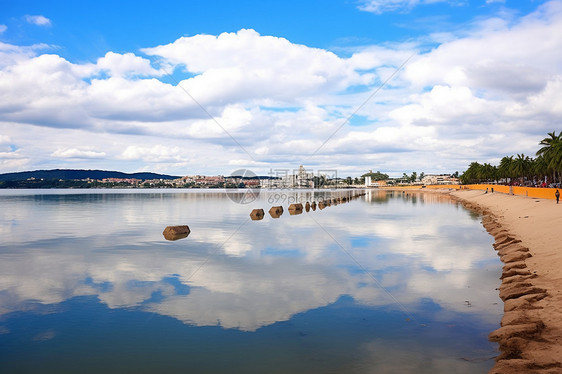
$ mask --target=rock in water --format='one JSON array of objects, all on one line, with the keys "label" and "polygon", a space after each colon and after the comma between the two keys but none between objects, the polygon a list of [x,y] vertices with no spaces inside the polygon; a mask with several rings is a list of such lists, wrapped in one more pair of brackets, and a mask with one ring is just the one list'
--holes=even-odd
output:
[{"label": "rock in water", "polygon": [[188,226],[186,225],[181,225],[177,226],[168,226],[164,229],[163,234],[166,240],[176,240],[181,239],[186,237],[190,234],[190,230]]},{"label": "rock in water", "polygon": [[303,208],[303,205],[300,203],[294,203],[296,204],[291,204],[289,207],[289,211],[294,210],[301,210],[302,212]]},{"label": "rock in water", "polygon": [[302,213],[303,211],[303,206],[301,203],[297,203],[295,204],[291,204],[289,207],[289,211],[290,215],[297,215]]},{"label": "rock in water", "polygon": [[264,216],[264,210],[262,209],[254,209],[250,214],[251,219],[254,220],[262,220]]},{"label": "rock in water", "polygon": [[270,216],[273,218],[278,218],[282,215],[284,211],[282,206],[273,206],[269,211]]}]

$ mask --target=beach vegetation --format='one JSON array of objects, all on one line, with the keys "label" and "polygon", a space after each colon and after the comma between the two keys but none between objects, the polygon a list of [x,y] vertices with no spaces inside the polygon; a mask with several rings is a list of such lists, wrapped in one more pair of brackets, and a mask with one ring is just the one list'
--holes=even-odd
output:
[{"label": "beach vegetation", "polygon": [[557,136],[555,131],[547,134],[549,136],[540,141],[541,148],[537,151],[536,155],[544,158],[545,171],[552,175],[554,182],[560,182],[560,177],[562,173],[562,132],[561,130]]},{"label": "beach vegetation", "polygon": [[488,163],[481,164],[477,162],[472,162],[467,169],[460,177],[462,184],[483,183],[494,183],[542,185],[546,184],[547,179],[552,183],[560,183],[562,178],[562,130],[557,136],[554,130],[545,138],[539,142],[540,148],[536,153],[537,158],[533,158],[522,153],[517,155],[505,156],[501,159],[499,165],[495,166]]}]

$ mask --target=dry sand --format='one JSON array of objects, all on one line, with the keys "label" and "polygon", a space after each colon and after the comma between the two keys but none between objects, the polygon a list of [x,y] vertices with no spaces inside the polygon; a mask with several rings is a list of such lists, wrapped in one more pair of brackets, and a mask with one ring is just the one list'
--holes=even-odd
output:
[{"label": "dry sand", "polygon": [[460,200],[467,208],[475,210],[483,214],[482,222],[489,233],[495,237],[494,247],[504,263],[500,296],[504,302],[504,313],[500,328],[490,334],[490,340],[499,342],[501,354],[496,358],[496,364],[489,373],[562,373],[562,245],[560,239],[562,231],[562,203],[557,205],[555,200],[540,199],[496,193],[486,193],[478,190],[460,190],[449,193],[455,198]]}]

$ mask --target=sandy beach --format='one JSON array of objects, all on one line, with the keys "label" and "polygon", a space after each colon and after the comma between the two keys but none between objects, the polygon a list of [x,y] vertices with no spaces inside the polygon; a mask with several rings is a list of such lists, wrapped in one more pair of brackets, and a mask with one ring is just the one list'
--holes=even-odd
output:
[{"label": "sandy beach", "polygon": [[502,281],[499,291],[504,304],[504,313],[500,328],[490,334],[490,340],[499,342],[500,353],[493,368],[489,373],[562,373],[562,246],[560,242],[560,234],[562,226],[562,205],[553,200],[532,198],[498,193],[485,193],[479,190],[457,190],[449,193],[452,197],[461,201],[467,208],[475,210],[483,214],[482,223],[489,233],[495,237],[494,247],[504,264],[503,269]]}]

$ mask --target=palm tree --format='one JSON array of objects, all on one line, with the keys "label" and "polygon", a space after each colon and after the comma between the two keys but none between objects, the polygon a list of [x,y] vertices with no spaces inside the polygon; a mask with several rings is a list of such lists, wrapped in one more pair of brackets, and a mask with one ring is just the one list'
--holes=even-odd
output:
[{"label": "palm tree", "polygon": [[500,178],[511,179],[513,175],[513,156],[506,156],[501,159],[500,164],[498,168],[499,176]]},{"label": "palm tree", "polygon": [[463,184],[468,184],[477,182],[480,180],[482,172],[481,173],[482,166],[477,162],[472,162],[469,166],[467,170],[461,175],[461,180]]},{"label": "palm tree", "polygon": [[415,172],[412,172],[412,174],[410,178],[410,180],[413,184],[417,179],[417,172],[413,171]]},{"label": "palm tree", "polygon": [[488,163],[484,163],[481,170],[482,178],[489,182],[489,181],[496,180],[497,172],[497,171],[496,167]]},{"label": "palm tree", "polygon": [[548,170],[553,173],[553,181],[556,182],[557,180],[556,176],[562,172],[562,130],[557,136],[555,131],[548,133],[549,137],[542,139],[539,144],[543,146],[537,151],[536,156],[543,156],[547,165]]},{"label": "palm tree", "polygon": [[513,161],[513,172],[515,177],[525,178],[530,176],[531,167],[532,163],[532,159],[530,157],[523,154],[517,154],[517,157]]},{"label": "palm tree", "polygon": [[548,165],[545,159],[542,155],[539,155],[534,161],[532,165],[532,173],[539,181],[543,181],[545,176],[547,176],[549,172]]}]

